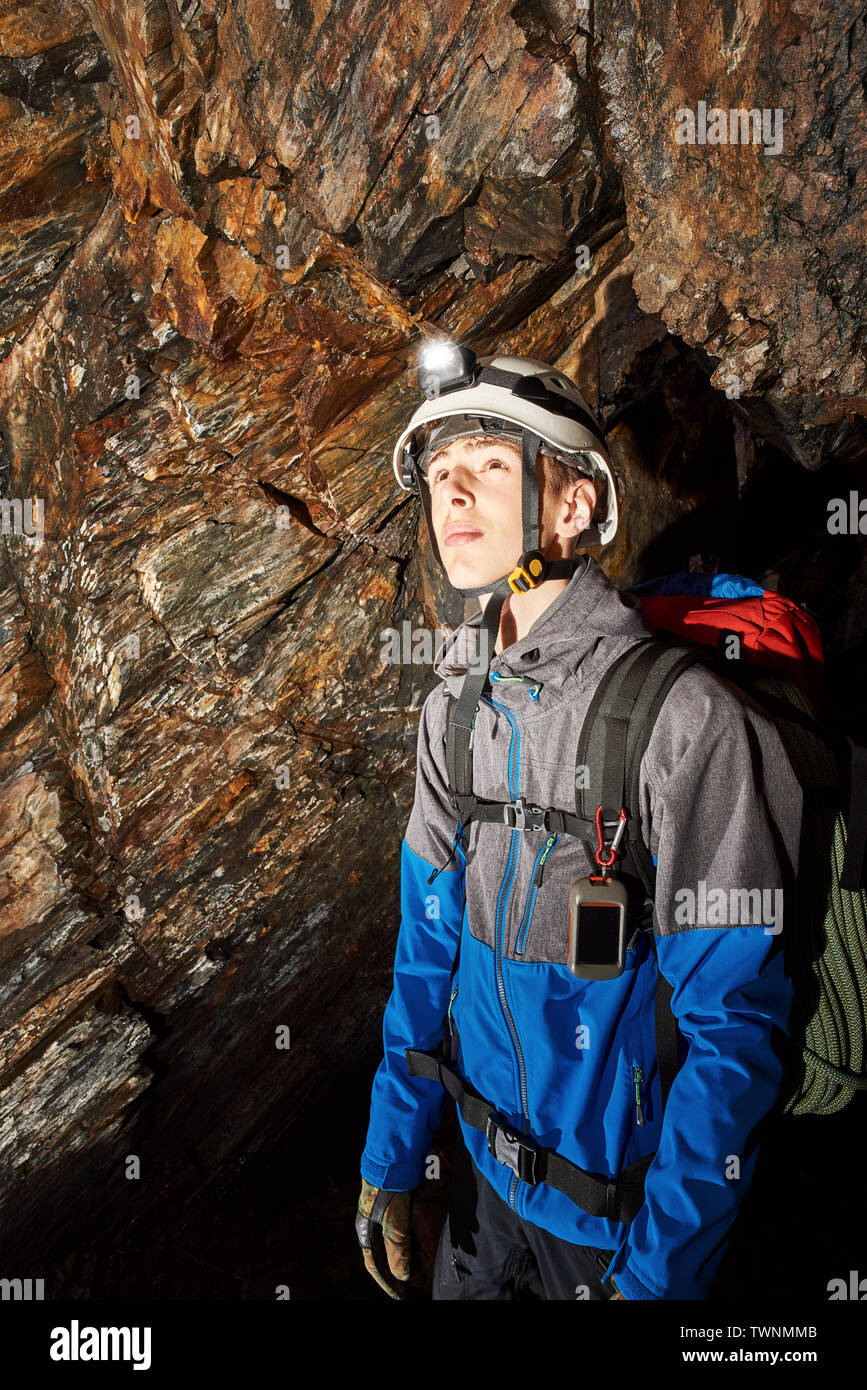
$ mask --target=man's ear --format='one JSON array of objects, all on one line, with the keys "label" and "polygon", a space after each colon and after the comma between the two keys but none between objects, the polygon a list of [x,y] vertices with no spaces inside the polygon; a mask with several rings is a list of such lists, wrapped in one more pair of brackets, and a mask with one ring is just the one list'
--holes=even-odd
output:
[{"label": "man's ear", "polygon": [[589,527],[596,505],[596,488],[590,479],[582,477],[568,487],[559,500],[561,513],[568,508],[568,517],[562,517],[562,534],[569,536],[577,536]]}]

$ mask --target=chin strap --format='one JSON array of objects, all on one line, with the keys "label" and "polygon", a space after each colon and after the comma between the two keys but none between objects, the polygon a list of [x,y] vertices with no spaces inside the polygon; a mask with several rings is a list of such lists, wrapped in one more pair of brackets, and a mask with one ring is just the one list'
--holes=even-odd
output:
[{"label": "chin strap", "polygon": [[[550,578],[571,578],[580,559],[548,561],[540,549],[538,480],[536,474],[536,462],[543,438],[525,428],[522,433],[522,498],[523,552],[516,566],[497,580],[472,588],[451,587],[466,597],[475,597],[488,592],[491,596],[482,617],[477,661],[467,671],[451,722],[465,729],[468,739],[475,720],[479,702],[489,678],[489,669],[494,655],[503,607],[509,595],[527,592]],[[441,569],[445,570],[431,518],[430,494],[420,478],[418,488],[435,558]]]}]

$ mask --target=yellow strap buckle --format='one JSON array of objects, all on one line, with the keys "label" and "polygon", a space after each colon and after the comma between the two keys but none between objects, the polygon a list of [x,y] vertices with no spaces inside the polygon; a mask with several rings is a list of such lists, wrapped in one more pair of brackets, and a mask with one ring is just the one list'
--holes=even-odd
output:
[{"label": "yellow strap buckle", "polygon": [[522,557],[522,561],[527,563],[519,563],[508,577],[508,582],[511,589],[516,594],[525,592],[538,586],[545,567],[544,557],[536,551],[529,556]]}]

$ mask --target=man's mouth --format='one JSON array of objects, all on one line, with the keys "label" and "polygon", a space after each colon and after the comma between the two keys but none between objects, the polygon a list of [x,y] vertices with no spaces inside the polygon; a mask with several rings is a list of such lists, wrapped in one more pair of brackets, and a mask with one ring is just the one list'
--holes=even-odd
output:
[{"label": "man's mouth", "polygon": [[467,544],[482,537],[484,533],[478,528],[467,526],[447,528],[444,539],[445,546],[457,546]]}]

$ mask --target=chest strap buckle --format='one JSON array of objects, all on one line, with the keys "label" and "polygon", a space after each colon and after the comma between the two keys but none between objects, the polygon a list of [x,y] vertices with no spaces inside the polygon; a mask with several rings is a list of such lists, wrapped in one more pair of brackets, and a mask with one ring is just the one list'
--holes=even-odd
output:
[{"label": "chest strap buckle", "polygon": [[506,825],[519,830],[536,830],[547,829],[546,819],[547,811],[543,808],[535,804],[527,804],[523,797],[518,797],[515,802],[504,803],[503,810],[503,818]]}]

